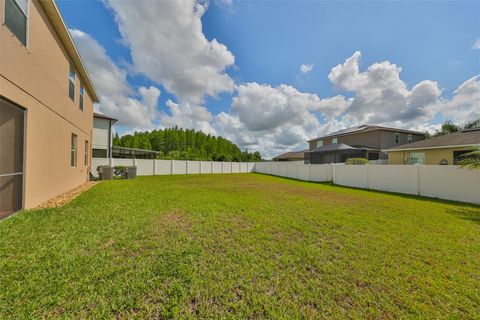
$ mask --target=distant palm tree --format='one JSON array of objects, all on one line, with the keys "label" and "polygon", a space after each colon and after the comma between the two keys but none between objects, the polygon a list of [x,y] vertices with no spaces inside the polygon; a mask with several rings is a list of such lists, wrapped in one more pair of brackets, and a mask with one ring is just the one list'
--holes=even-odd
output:
[{"label": "distant palm tree", "polygon": [[459,163],[461,167],[467,167],[471,169],[480,169],[480,146],[476,146],[473,150],[465,154],[463,154],[459,157],[463,158]]}]

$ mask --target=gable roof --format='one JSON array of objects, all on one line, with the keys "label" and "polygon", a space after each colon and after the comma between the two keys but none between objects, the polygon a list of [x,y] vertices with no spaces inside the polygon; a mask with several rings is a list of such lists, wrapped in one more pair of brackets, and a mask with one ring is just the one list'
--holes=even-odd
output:
[{"label": "gable roof", "polygon": [[304,153],[308,151],[308,149],[305,149],[307,150],[288,152],[284,153],[274,157],[271,159],[293,159],[291,158],[300,159],[304,160]]},{"label": "gable roof", "polygon": [[80,75],[86,89],[93,102],[99,102],[99,99],[96,93],[94,86],[84,65],[80,55],[77,50],[68,30],[54,1],[55,0],[40,0],[39,2],[43,8],[52,25],[71,60],[76,70]]},{"label": "gable roof", "polygon": [[437,148],[458,147],[464,147],[476,145],[480,145],[480,128],[474,128],[476,129],[471,129],[444,135],[422,140],[412,143],[395,147],[385,150],[386,151],[400,151],[416,149],[433,149]]},{"label": "gable roof", "polygon": [[321,146],[311,151],[307,151],[310,152],[329,152],[334,151],[353,150],[363,150],[363,148],[357,148],[346,144],[340,143],[336,144],[331,144],[323,146]]},{"label": "gable roof", "polygon": [[373,125],[364,124],[359,126],[351,127],[333,132],[323,136],[313,139],[308,142],[315,141],[326,138],[342,136],[364,132],[379,130],[391,131],[421,135],[426,135],[422,132],[417,131],[395,128]]}]

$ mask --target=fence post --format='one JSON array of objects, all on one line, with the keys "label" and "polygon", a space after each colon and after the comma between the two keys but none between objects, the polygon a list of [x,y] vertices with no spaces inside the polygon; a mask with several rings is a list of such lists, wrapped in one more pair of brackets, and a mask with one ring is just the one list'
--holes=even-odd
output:
[{"label": "fence post", "polygon": [[213,174],[214,172],[213,168],[214,166],[213,161],[210,161],[211,167],[211,172],[209,173]]},{"label": "fence post", "polygon": [[367,164],[366,165],[366,189],[370,189],[369,176],[369,166],[371,165]]},{"label": "fence post", "polygon": [[189,174],[189,162],[190,161],[186,160],[186,173],[184,174]]},{"label": "fence post", "polygon": [[157,160],[153,159],[153,174],[155,177],[156,173],[156,161]]},{"label": "fence post", "polygon": [[175,160],[171,159],[173,160],[169,160],[171,161],[170,170],[170,174],[174,174],[174,162],[173,161]]},{"label": "fence post", "polygon": [[420,165],[416,165],[416,169],[417,183],[417,195],[420,195]]},{"label": "fence post", "polygon": [[332,165],[332,181],[335,185],[336,183],[336,176],[335,165],[334,163],[330,164]]}]

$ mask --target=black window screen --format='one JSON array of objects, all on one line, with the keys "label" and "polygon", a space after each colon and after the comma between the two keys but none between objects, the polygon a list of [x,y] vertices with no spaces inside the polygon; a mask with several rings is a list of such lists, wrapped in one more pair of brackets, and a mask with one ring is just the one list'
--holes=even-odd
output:
[{"label": "black window screen", "polygon": [[458,151],[453,151],[453,153],[454,165],[458,165],[460,161],[461,161],[467,158],[462,156],[462,155],[466,154],[474,150],[460,150]]},{"label": "black window screen", "polygon": [[379,153],[377,152],[368,152],[368,160],[378,160],[379,158]]},{"label": "black window screen", "polygon": [[24,137],[24,110],[4,99],[0,97],[0,218],[4,217],[22,208],[23,190],[23,159]]},{"label": "black window screen", "polygon": [[19,4],[16,0],[5,0],[5,24],[18,39],[25,45],[27,40],[27,14],[26,9],[27,11],[26,1],[20,1],[24,3],[24,7],[23,11]]},{"label": "black window screen", "polygon": [[107,150],[105,149],[93,149],[92,152],[92,157],[95,158],[107,158]]}]

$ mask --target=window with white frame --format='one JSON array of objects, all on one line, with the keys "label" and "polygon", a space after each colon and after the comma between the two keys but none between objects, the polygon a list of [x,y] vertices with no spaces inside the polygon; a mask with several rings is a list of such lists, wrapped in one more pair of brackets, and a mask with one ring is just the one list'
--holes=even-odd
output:
[{"label": "window with white frame", "polygon": [[27,39],[28,7],[28,0],[5,0],[5,24],[14,35],[20,40],[23,45],[27,46]]},{"label": "window with white frame", "polygon": [[423,152],[414,152],[410,153],[410,164],[414,164],[423,165],[425,164],[425,153]]},{"label": "window with white frame", "polygon": [[400,134],[397,132],[395,132],[394,135],[394,143],[396,144],[400,143]]},{"label": "window with white frame", "polygon": [[73,100],[74,100],[75,94],[75,70],[72,64],[70,64],[69,81],[69,97]]},{"label": "window with white frame", "polygon": [[80,86],[80,93],[79,102],[79,106],[82,111],[84,110],[84,88],[82,83]]},{"label": "window with white frame", "polygon": [[338,142],[338,138],[334,137],[336,138],[332,138],[332,144],[337,144]]},{"label": "window with white frame", "polygon": [[76,135],[72,133],[71,138],[71,151],[70,149],[71,157],[71,167],[76,167],[77,165],[77,135]]},{"label": "window with white frame", "polygon": [[322,147],[323,145],[323,140],[318,140],[316,143],[316,145],[317,149],[318,147]]},{"label": "window with white frame", "polygon": [[84,166],[88,166],[89,160],[89,141],[87,140],[85,140],[84,151]]},{"label": "window with white frame", "polygon": [[408,134],[407,137],[407,143],[412,143],[413,139],[412,134]]}]

